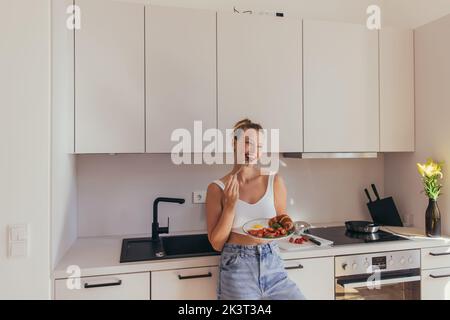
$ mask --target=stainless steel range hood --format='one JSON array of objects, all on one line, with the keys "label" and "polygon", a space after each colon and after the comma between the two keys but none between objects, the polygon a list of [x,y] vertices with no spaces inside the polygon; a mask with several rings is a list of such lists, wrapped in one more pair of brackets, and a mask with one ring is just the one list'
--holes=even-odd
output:
[{"label": "stainless steel range hood", "polygon": [[370,158],[377,158],[379,153],[373,152],[348,152],[336,153],[332,153],[284,153],[281,155],[285,158],[308,159],[349,159]]}]

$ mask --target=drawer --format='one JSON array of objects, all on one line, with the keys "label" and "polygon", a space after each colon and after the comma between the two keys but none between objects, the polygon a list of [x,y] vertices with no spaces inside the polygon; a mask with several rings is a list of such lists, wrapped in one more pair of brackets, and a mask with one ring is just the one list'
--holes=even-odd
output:
[{"label": "drawer", "polygon": [[[87,277],[68,279],[55,280],[55,299],[58,300],[141,300],[150,300],[150,272],[145,273],[125,274],[120,274],[107,276],[91,277]],[[68,285],[75,283],[79,280],[79,288],[70,289]]]},{"label": "drawer", "polygon": [[217,295],[216,293],[219,267],[215,266],[213,267],[205,267],[151,272],[151,300],[217,300]]},{"label": "drawer", "polygon": [[422,269],[449,268],[450,268],[450,246],[445,247],[440,247],[421,249],[421,257]]},{"label": "drawer", "polygon": [[427,270],[422,271],[421,288],[421,294],[422,300],[450,300],[450,268],[443,268],[439,269]]}]

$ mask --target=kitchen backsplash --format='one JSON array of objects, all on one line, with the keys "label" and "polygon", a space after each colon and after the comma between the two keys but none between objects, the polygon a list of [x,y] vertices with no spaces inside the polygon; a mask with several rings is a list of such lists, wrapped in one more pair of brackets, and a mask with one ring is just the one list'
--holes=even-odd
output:
[{"label": "kitchen backsplash", "polygon": [[[160,204],[159,217],[160,225],[165,226],[170,215],[170,232],[206,230],[205,210],[203,204],[192,204],[192,190],[206,190],[208,184],[215,179],[222,177],[232,167],[223,165],[189,165],[179,166],[172,164],[169,154],[130,154],[126,155],[77,155],[78,211],[78,236],[122,235],[150,233],[152,218],[152,204],[154,199],[159,196],[182,197],[186,199],[186,203],[182,205],[174,204]],[[317,223],[344,221],[348,219],[369,219],[363,188],[376,182],[382,195],[384,183],[384,163],[381,155],[378,159],[282,159],[285,164],[279,170],[286,183],[288,191],[288,211],[294,219]]]}]

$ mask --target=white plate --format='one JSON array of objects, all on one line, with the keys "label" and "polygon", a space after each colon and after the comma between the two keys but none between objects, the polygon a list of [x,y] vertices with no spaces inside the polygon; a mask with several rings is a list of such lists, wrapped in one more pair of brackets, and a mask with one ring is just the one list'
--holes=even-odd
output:
[{"label": "white plate", "polygon": [[267,228],[269,227],[268,223],[270,219],[264,218],[259,218],[261,219],[257,219],[251,220],[245,223],[242,228],[245,233],[251,237],[256,239],[268,241],[278,240],[285,239],[291,237],[294,233],[294,231],[292,231],[286,235],[274,238],[262,238],[254,236],[249,233],[249,230],[259,229],[263,228]]}]

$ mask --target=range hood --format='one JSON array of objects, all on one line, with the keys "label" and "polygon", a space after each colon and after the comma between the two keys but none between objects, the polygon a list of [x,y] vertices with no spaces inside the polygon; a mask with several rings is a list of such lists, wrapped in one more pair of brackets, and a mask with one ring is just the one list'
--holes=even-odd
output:
[{"label": "range hood", "polygon": [[281,153],[284,158],[308,159],[349,159],[370,158],[378,158],[378,152],[343,152],[339,153],[332,152],[328,153]]}]

